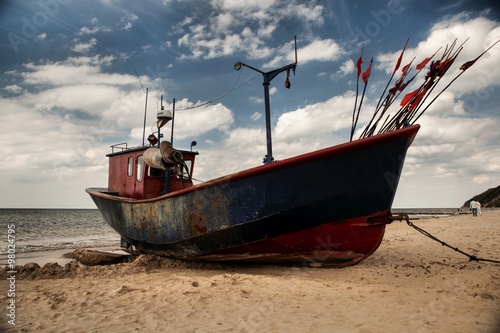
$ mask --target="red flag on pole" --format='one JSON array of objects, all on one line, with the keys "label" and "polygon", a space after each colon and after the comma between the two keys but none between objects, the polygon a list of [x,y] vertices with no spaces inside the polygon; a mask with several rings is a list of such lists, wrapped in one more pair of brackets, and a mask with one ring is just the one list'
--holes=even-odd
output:
[{"label": "red flag on pole", "polygon": [[371,74],[371,70],[373,59],[372,57],[369,65],[366,71],[362,74],[362,78],[365,84],[366,84]]},{"label": "red flag on pole", "polygon": [[456,58],[457,55],[456,55],[452,58],[448,58],[444,61],[439,64],[439,67],[437,75],[441,77],[444,76],[444,75],[451,66]]},{"label": "red flag on pole", "polygon": [[394,69],[393,74],[394,75],[398,69],[401,63],[403,54],[404,52],[404,48],[403,51],[397,61],[396,65]]},{"label": "red flag on pole", "polygon": [[357,75],[358,79],[361,74],[362,70],[361,66],[363,63],[362,57],[360,54],[360,56],[356,63],[357,71]]},{"label": "red flag on pole", "polygon": [[420,63],[415,67],[417,68],[415,69],[420,70],[425,67],[428,62],[433,58],[431,57],[427,57],[429,58],[426,58]]},{"label": "red flag on pole", "polygon": [[468,69],[470,67],[481,57],[494,46],[500,41],[500,40],[498,40],[493,44],[476,58],[476,59],[469,61],[463,64],[460,68],[460,70],[464,71]]},{"label": "red flag on pole", "polygon": [[470,67],[480,58],[478,56],[476,59],[469,61],[468,61],[461,66],[460,69],[460,70],[464,71],[468,69]]},{"label": "red flag on pole", "polygon": [[406,43],[397,61],[396,65],[394,69],[393,74],[394,75],[399,68],[402,60],[405,49],[408,43],[409,39],[407,39]]},{"label": "red flag on pole", "polygon": [[427,91],[428,90],[424,88],[421,92],[416,95],[413,101],[413,102],[410,103],[408,107],[410,110],[414,110],[420,103],[422,99],[425,95]]},{"label": "red flag on pole", "polygon": [[416,66],[416,69],[419,70],[423,69],[427,64],[437,53],[441,48],[441,47],[430,57],[426,58],[420,63]]},{"label": "red flag on pole", "polygon": [[403,75],[406,75],[410,67],[411,63],[408,64],[402,68],[402,71]]},{"label": "red flag on pole", "polygon": [[419,89],[416,89],[415,91],[408,93],[404,96],[400,104],[400,106],[404,106],[408,104],[412,99],[412,98],[416,96],[419,91]]},{"label": "red flag on pole", "polygon": [[357,75],[358,79],[361,74],[362,70],[361,66],[363,63],[362,57],[364,49],[364,44],[363,44],[360,56],[356,63],[357,71]]}]

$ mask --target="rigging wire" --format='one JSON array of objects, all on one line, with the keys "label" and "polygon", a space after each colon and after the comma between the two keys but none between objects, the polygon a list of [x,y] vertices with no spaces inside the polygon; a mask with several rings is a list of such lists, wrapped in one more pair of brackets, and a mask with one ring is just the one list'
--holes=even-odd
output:
[{"label": "rigging wire", "polygon": [[134,70],[135,73],[140,83],[142,89],[145,94],[146,92],[146,90],[145,90],[140,78],[136,70]]},{"label": "rigging wire", "polygon": [[[257,77],[261,75],[262,74],[257,74],[241,84],[242,85],[237,85],[241,77],[243,70],[239,72],[238,76],[234,84],[231,89],[219,96],[203,103],[188,107],[182,108],[176,108],[175,112],[180,111],[182,111],[189,110],[201,107],[214,102],[228,95],[234,91],[234,90],[238,89],[257,78]],[[155,132],[158,127],[157,128],[157,123],[156,121],[152,124],[151,129],[151,131]]]},{"label": "rigging wire", "polygon": [[240,79],[241,75],[243,71],[240,71],[237,79],[233,86],[230,90],[219,96],[203,103],[188,107],[176,109],[176,111],[181,111],[193,109],[209,104],[210,104],[228,95],[236,89],[240,88],[241,87],[249,82],[253,80],[261,74],[256,75],[239,86],[237,86],[238,83]]},{"label": "rigging wire", "polygon": [[[236,81],[231,88],[226,92],[206,102],[199,104],[183,108],[177,109],[175,109],[176,113],[178,111],[183,111],[195,109],[212,103],[228,95],[233,92],[233,91],[242,87],[246,84],[256,79],[260,74],[255,75],[238,86],[238,82],[240,81],[241,75],[244,71],[240,71],[236,80]],[[151,126],[151,131],[153,132],[157,130],[158,128],[158,123],[155,121]],[[141,85],[142,87],[142,82]]]}]

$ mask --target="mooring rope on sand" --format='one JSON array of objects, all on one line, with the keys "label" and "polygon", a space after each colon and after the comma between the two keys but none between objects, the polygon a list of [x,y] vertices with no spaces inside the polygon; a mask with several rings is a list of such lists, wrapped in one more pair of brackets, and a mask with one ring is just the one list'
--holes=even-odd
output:
[{"label": "mooring rope on sand", "polygon": [[490,262],[500,264],[500,261],[491,259],[481,258],[474,255],[469,254],[463,251],[456,247],[454,247],[441,240],[433,235],[427,231],[417,226],[413,223],[410,220],[408,215],[406,214],[399,214],[400,220],[399,218],[400,221],[405,220],[408,225],[427,237],[441,244],[442,245],[447,247],[468,257],[470,262],[471,261],[478,261],[476,262],[483,261]]}]

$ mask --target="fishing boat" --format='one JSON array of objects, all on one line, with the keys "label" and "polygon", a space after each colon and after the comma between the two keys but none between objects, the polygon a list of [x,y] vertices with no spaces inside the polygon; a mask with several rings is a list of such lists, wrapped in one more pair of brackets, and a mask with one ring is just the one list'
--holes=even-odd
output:
[{"label": "fishing boat", "polygon": [[[221,260],[310,265],[310,264],[351,265],[371,255],[381,243],[390,210],[396,191],[406,152],[420,126],[415,126],[347,143],[287,159],[266,164],[196,185],[190,181],[197,152],[179,151],[189,171],[181,174],[153,168],[143,161],[148,148],[129,149],[109,154],[109,187],[86,189],[110,226],[138,251],[189,260]],[[169,182],[170,192],[162,194],[165,182]]]},{"label": "fishing boat", "polygon": [[[155,136],[150,137],[150,144],[132,148],[122,145],[114,145],[109,155],[109,175],[107,188],[88,188],[88,192],[106,221],[122,238],[122,246],[139,252],[186,260],[248,262],[308,266],[344,267],[358,263],[372,254],[380,245],[387,225],[394,220],[391,209],[402,171],[406,154],[420,127],[415,121],[423,111],[417,112],[423,99],[419,91],[428,91],[445,72],[437,72],[427,77],[421,89],[406,96],[400,110],[390,119],[378,124],[395,92],[400,88],[408,72],[403,73],[393,89],[388,90],[387,96],[359,139],[351,140],[359,113],[353,112],[353,125],[349,142],[293,157],[275,161],[272,155],[269,102],[269,82],[280,73],[294,71],[297,63],[296,57],[294,63],[270,72],[264,72],[240,62],[234,66],[238,70],[246,66],[263,74],[266,114],[267,154],[262,165],[198,184],[192,183],[197,153],[192,149],[178,150],[168,141],[159,142]],[[158,114],[158,129],[172,119],[172,138],[174,113],[161,110]],[[429,73],[438,65],[456,57],[449,47],[440,60],[432,63]],[[368,79],[370,66],[361,76],[366,86]],[[358,81],[361,73],[358,69]]]}]

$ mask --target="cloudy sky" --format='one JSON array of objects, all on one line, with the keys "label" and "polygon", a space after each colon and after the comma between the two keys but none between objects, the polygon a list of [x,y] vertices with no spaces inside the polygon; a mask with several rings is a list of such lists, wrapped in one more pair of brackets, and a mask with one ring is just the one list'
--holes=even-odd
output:
[{"label": "cloudy sky", "polygon": [[[0,165],[0,208],[95,208],[84,188],[107,186],[107,154],[112,144],[126,142],[130,147],[142,144],[144,108],[148,89],[146,136],[151,133],[162,94],[167,110],[176,98],[176,113],[174,146],[185,150],[194,139],[200,152],[194,175],[196,179],[205,180],[261,164],[266,152],[262,76],[248,67],[235,72],[234,63],[241,61],[266,72],[294,62],[293,39],[297,35],[298,63],[295,75],[290,72],[291,90],[284,88],[286,73],[282,73],[271,82],[271,111],[274,159],[281,159],[348,140],[356,85],[356,62],[363,46],[364,70],[373,56],[373,67],[358,130],[369,119],[408,37],[403,65],[415,58],[414,65],[456,39],[459,45],[469,38],[449,74],[452,78],[464,62],[473,59],[500,38],[498,1],[464,0],[437,1],[395,0],[315,0],[259,0],[249,1],[227,0],[156,0],[136,1],[114,0],[45,0],[33,1],[7,0],[0,3],[0,107],[1,113],[0,150],[3,161]],[[457,207],[474,195],[500,184],[500,65],[500,47],[499,43],[461,76],[418,122],[423,126],[408,154],[394,207]]]}]

